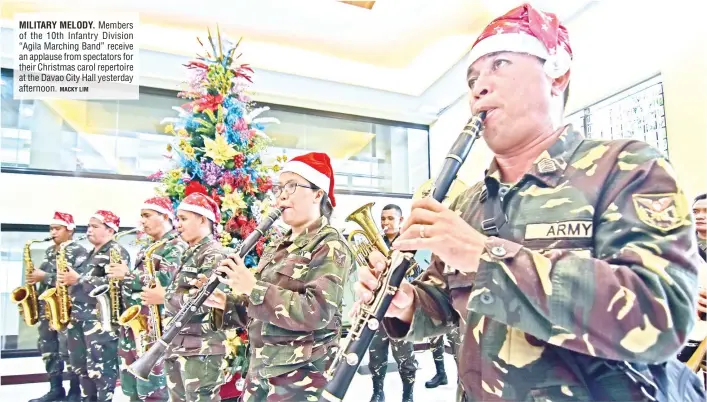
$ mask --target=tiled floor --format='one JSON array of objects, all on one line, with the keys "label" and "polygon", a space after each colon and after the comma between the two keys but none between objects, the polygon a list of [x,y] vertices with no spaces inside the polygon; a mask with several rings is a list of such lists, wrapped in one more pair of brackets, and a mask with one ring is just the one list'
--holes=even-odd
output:
[{"label": "tiled floor", "polygon": [[[415,400],[425,402],[447,402],[455,400],[456,390],[456,369],[452,355],[445,355],[445,363],[449,384],[433,389],[426,389],[424,383],[434,376],[435,372],[431,351],[416,352],[416,357],[420,367],[417,372],[414,392]],[[48,383],[0,386],[0,402],[24,402],[42,395],[48,390]],[[372,392],[372,384],[370,375],[358,375],[354,378],[344,402],[368,402]],[[37,358],[30,359],[3,359],[1,374],[35,372],[36,367],[42,368],[41,360]],[[402,383],[398,373],[389,371],[385,381],[385,389],[386,401],[391,402],[400,401],[402,396]],[[113,402],[126,402],[130,400],[118,388]],[[392,355],[389,355],[389,361],[394,362]],[[68,382],[64,385],[68,391]],[[367,364],[365,358],[362,364]]]}]

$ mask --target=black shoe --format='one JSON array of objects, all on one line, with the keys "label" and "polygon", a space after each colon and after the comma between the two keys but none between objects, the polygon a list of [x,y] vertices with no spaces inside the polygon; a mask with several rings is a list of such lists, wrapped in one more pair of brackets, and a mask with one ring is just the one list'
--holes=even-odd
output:
[{"label": "black shoe", "polygon": [[414,383],[403,383],[403,393],[402,402],[413,402],[413,395]]},{"label": "black shoe", "polygon": [[72,373],[70,377],[70,389],[66,397],[65,402],[82,402],[80,383],[79,379],[77,375]]},{"label": "black shoe", "polygon": [[383,389],[383,378],[379,378],[375,377],[373,379],[373,394],[370,400],[370,402],[383,402],[385,401],[385,397]]},{"label": "black shoe", "polygon": [[444,362],[440,360],[435,360],[435,364],[437,373],[433,378],[425,383],[425,388],[435,388],[439,386],[448,384],[448,380],[446,374],[444,366]]},{"label": "black shoe", "polygon": [[48,393],[39,398],[33,399],[28,402],[48,402],[63,401],[66,395],[62,383],[62,374],[58,374],[50,377],[50,389]]}]

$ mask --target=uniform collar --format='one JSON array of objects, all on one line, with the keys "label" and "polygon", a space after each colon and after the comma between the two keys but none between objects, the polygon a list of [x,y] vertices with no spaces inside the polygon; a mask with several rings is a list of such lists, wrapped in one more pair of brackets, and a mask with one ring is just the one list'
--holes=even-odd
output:
[{"label": "uniform collar", "polygon": [[[524,175],[531,176],[549,187],[554,187],[558,184],[564,173],[569,161],[576,150],[584,139],[582,135],[578,132],[570,129],[572,127],[567,125],[562,128],[563,132],[553,144],[536,158],[530,170]],[[501,183],[500,176],[500,171],[495,158],[491,162],[490,168],[486,170],[484,181],[489,192],[496,194]]]},{"label": "uniform collar", "polygon": [[[311,224],[300,234],[295,238],[292,242],[295,246],[300,248],[305,246],[307,244],[313,239],[315,235],[319,233],[321,229],[329,223],[328,219],[326,217],[322,216]],[[290,229],[285,236],[285,239],[289,239],[292,234],[292,230]]]},{"label": "uniform collar", "polygon": [[213,240],[213,234],[209,234],[206,236],[193,246],[189,247],[192,248],[197,248],[200,246]]},{"label": "uniform collar", "polygon": [[389,240],[387,236],[384,233],[383,236],[384,240],[387,246],[390,248],[392,244],[400,235],[399,231],[392,240]]}]

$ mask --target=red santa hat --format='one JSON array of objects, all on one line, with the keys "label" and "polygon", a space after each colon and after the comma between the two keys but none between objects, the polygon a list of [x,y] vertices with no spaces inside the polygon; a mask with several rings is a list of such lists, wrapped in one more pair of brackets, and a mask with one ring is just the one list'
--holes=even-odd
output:
[{"label": "red santa hat", "polygon": [[201,193],[191,193],[179,204],[178,211],[181,210],[192,212],[203,216],[217,224],[220,222],[220,209],[217,203],[210,197]]},{"label": "red santa hat", "polygon": [[120,218],[110,211],[104,210],[97,210],[91,217],[96,219],[115,231],[119,231],[120,223]]},{"label": "red santa hat", "polygon": [[526,3],[493,20],[480,35],[472,47],[468,62],[469,66],[482,57],[491,53],[505,51],[531,54],[545,60],[544,68],[547,75],[552,78],[558,78],[569,70],[572,58],[572,52],[569,42],[569,36],[566,28],[559,21],[555,14],[547,13],[534,9],[531,5]]},{"label": "red santa hat", "polygon": [[75,228],[74,218],[71,214],[55,211],[53,218],[50,223],[50,225],[61,225],[67,227],[68,230],[74,230]]},{"label": "red santa hat", "polygon": [[294,158],[286,163],[281,172],[290,172],[298,174],[313,184],[326,192],[331,202],[332,206],[336,206],[334,194],[334,175],[329,156],[324,153],[313,152],[307,154],[301,155]]},{"label": "red santa hat", "polygon": [[155,211],[159,213],[167,215],[170,219],[174,219],[174,212],[171,200],[166,197],[153,197],[146,200],[142,205],[142,209],[147,209]]}]

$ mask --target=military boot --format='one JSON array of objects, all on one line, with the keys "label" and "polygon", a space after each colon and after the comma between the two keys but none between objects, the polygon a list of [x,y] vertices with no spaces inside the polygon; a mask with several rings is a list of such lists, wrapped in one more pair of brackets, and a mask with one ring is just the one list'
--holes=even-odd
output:
[{"label": "military boot", "polygon": [[413,402],[413,395],[414,383],[410,383],[404,382],[403,385],[403,393],[402,402]]},{"label": "military boot", "polygon": [[370,402],[384,402],[385,398],[383,388],[383,378],[375,377],[373,377],[373,394],[370,400]]},{"label": "military boot", "polygon": [[82,398],[81,393],[80,383],[79,379],[77,375],[72,373],[70,376],[70,389],[65,400],[67,402],[81,402]]},{"label": "military boot", "polygon": [[441,385],[446,385],[448,382],[444,366],[443,360],[435,360],[435,364],[437,372],[435,376],[430,380],[425,383],[425,388],[435,388]]},{"label": "military boot", "polygon": [[28,402],[47,402],[62,401],[65,397],[65,391],[62,384],[62,374],[61,373],[50,376],[50,389],[48,393],[39,398],[33,399]]}]

